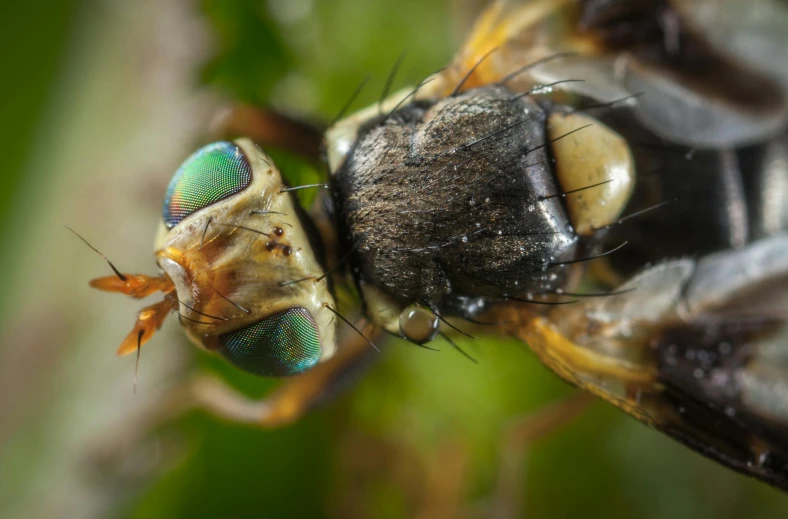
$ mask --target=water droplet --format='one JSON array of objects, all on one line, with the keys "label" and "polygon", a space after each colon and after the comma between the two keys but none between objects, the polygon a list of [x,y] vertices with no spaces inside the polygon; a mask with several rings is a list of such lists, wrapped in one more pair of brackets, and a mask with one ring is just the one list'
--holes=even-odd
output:
[{"label": "water droplet", "polygon": [[461,240],[462,240],[463,243],[467,243],[468,239],[468,237],[467,236],[463,236]]}]

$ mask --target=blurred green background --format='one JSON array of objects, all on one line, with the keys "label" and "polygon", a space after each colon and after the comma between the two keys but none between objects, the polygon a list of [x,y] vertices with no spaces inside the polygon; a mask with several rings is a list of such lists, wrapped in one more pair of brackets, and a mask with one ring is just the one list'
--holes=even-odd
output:
[{"label": "blurred green background", "polygon": [[[483,2],[467,0],[171,0],[31,0],[0,5],[0,33],[2,65],[0,139],[4,161],[0,199],[3,288],[0,298],[0,518],[98,517],[133,518],[270,517],[393,518],[491,517],[568,518],[771,518],[788,516],[788,499],[781,493],[721,468],[598,402],[579,420],[529,448],[513,495],[501,502],[498,475],[504,430],[513,421],[573,392],[539,364],[523,345],[514,342],[464,341],[462,346],[480,361],[475,365],[443,344],[439,353],[393,343],[376,367],[349,392],[296,425],[270,432],[225,424],[197,412],[140,444],[124,444],[114,463],[100,463],[97,453],[123,436],[127,424],[169,386],[198,369],[219,371],[228,381],[252,395],[262,395],[275,385],[240,373],[191,347],[172,321],[142,353],[137,393],[132,393],[134,358],[116,359],[114,349],[130,327],[140,303],[88,290],[87,279],[108,273],[105,264],[62,227],[71,224],[124,270],[152,273],[151,247],[165,185],[181,160],[203,141],[213,115],[233,101],[260,102],[324,121],[332,119],[364,76],[373,77],[355,107],[375,102],[391,66],[403,50],[407,52],[396,86],[414,83],[447,63]],[[316,174],[299,160],[278,153],[285,175]]]}]

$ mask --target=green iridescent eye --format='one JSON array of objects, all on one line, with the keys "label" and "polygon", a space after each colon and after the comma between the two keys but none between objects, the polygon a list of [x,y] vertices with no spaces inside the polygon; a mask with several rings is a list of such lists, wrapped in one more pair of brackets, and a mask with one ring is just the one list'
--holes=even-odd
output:
[{"label": "green iridescent eye", "polygon": [[202,148],[189,157],[180,167],[173,177],[168,187],[164,202],[163,213],[164,221],[167,228],[172,228],[186,217],[196,211],[241,191],[250,184],[252,175],[251,165],[240,148],[231,142],[216,142]]},{"label": "green iridescent eye", "polygon": [[268,376],[282,376],[300,373],[316,364],[321,355],[321,345],[317,325],[309,312],[303,308],[292,308],[262,320],[245,328],[219,336],[220,353],[231,362],[243,370],[259,375]]}]

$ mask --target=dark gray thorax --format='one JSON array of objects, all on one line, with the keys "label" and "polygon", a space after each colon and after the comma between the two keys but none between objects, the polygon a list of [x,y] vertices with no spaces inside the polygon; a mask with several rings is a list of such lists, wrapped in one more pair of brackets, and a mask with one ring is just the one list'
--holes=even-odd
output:
[{"label": "dark gray thorax", "polygon": [[335,176],[340,229],[347,247],[352,249],[350,266],[357,283],[373,285],[400,303],[419,302],[451,312],[469,297],[502,298],[535,290],[548,290],[560,283],[560,275],[546,271],[551,263],[572,254],[576,240],[559,197],[547,199],[559,191],[553,176],[545,136],[545,113],[536,103],[500,87],[485,87],[433,102],[418,102],[405,107],[382,121],[374,121],[361,130],[357,143]]}]

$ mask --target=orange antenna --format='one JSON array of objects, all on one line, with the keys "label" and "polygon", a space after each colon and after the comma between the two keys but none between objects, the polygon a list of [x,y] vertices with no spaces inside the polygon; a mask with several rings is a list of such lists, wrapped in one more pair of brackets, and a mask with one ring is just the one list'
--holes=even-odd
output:
[{"label": "orange antenna", "polygon": [[165,299],[159,302],[144,308],[139,312],[134,326],[132,330],[125,338],[117,350],[118,356],[124,356],[133,352],[139,347],[145,344],[155,333],[159,329],[170,312],[176,309],[177,301],[170,297],[165,297]]},{"label": "orange antenna", "polygon": [[67,225],[65,227],[74,234],[81,240],[90,248],[94,251],[106,261],[119,279],[124,282],[127,281],[126,276],[120,272],[106,256],[93,246],[83,237]]},{"label": "orange antenna", "polygon": [[[139,312],[134,326],[132,330],[123,341],[117,351],[118,356],[122,356],[137,350],[138,354],[137,364],[139,360],[139,351],[142,345],[146,343],[162,325],[168,314],[177,308],[177,299],[170,294],[176,289],[171,279],[165,274],[158,276],[152,276],[141,274],[135,274],[121,273],[106,256],[94,247],[84,238],[71,228],[66,227],[106,261],[114,271],[115,275],[102,277],[94,279],[89,282],[90,286],[107,292],[119,292],[140,299],[157,292],[163,292],[165,296],[164,300],[144,308]],[[136,369],[135,371],[135,388],[136,386]]]}]

